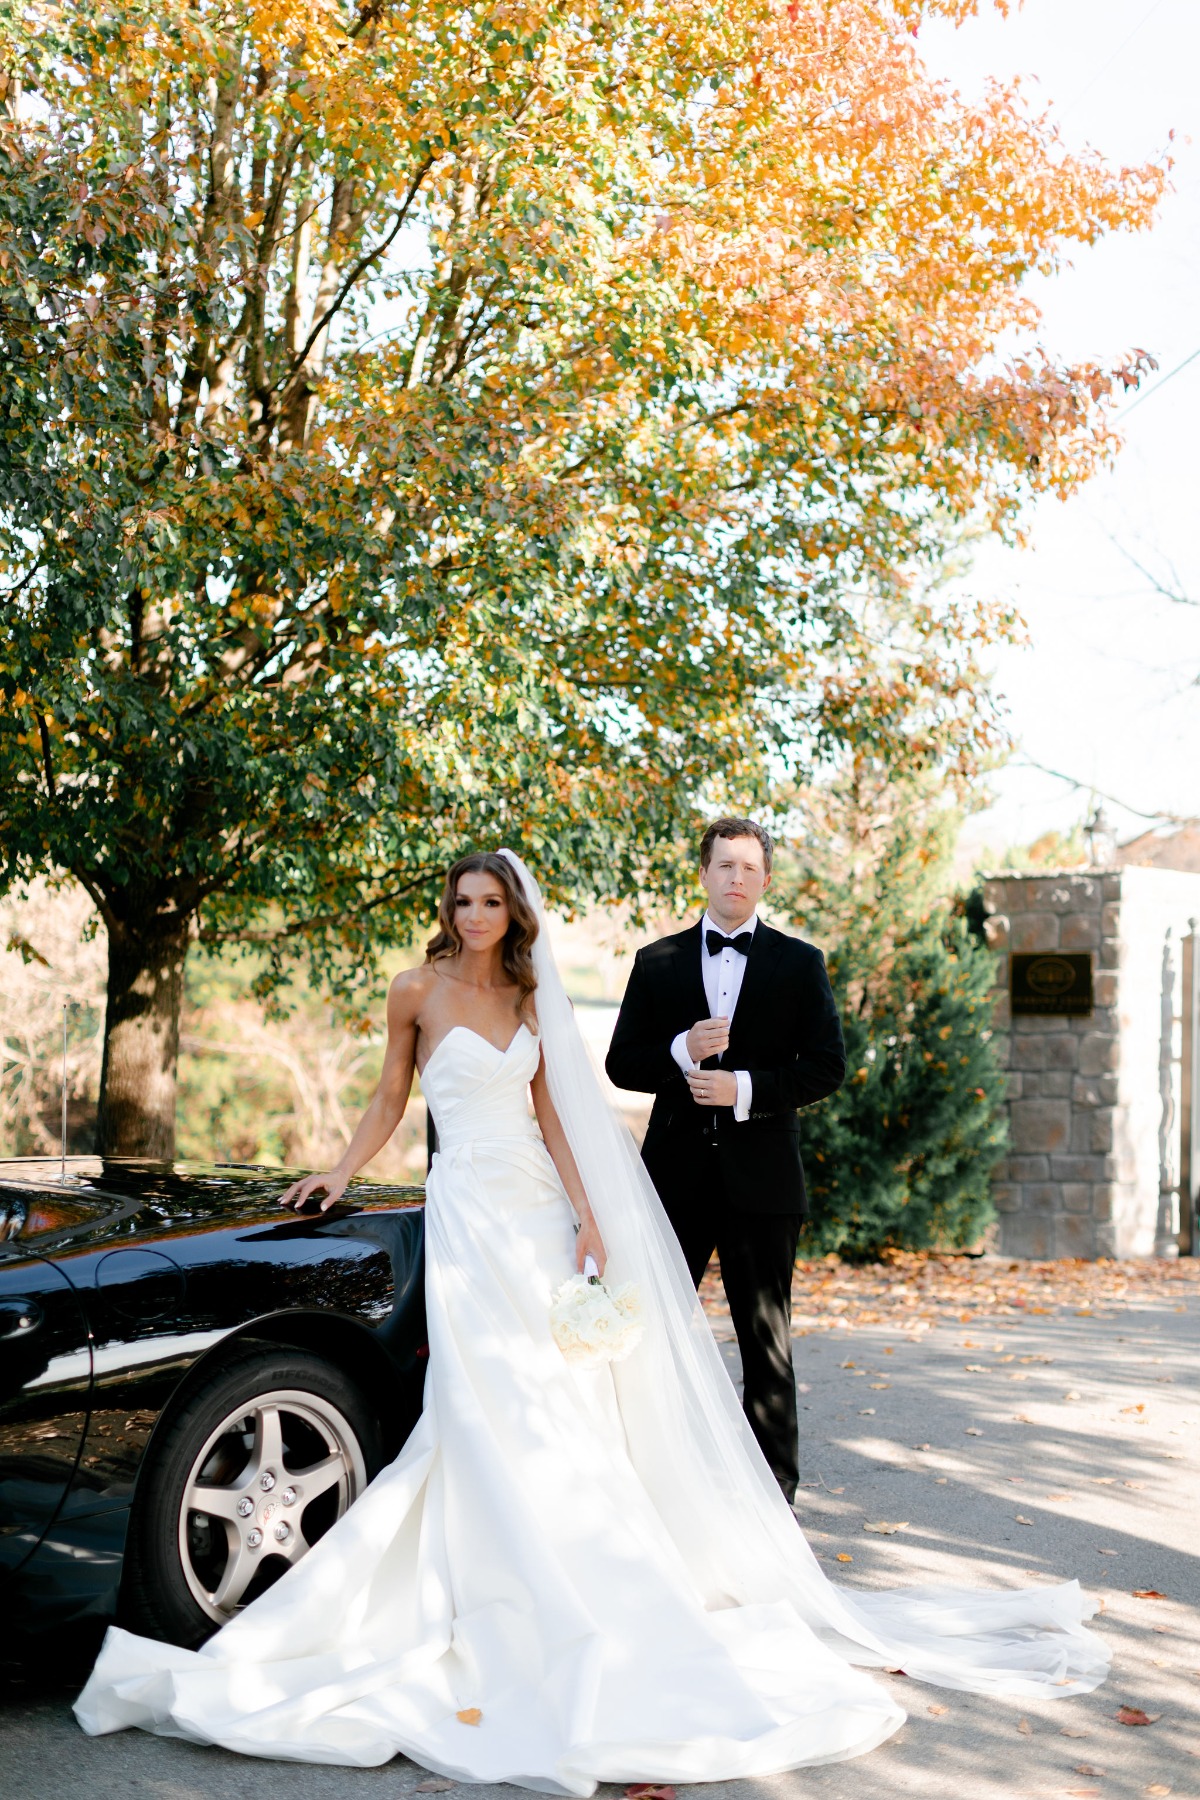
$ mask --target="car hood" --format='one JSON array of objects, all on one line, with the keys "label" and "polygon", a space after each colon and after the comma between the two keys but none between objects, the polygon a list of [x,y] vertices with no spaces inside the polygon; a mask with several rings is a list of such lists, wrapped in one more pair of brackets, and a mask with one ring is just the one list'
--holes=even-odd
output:
[{"label": "car hood", "polygon": [[[68,1157],[64,1183],[58,1158],[0,1162],[0,1186],[11,1185],[97,1206],[96,1224],[118,1211],[138,1235],[273,1221],[286,1222],[290,1215],[279,1213],[279,1197],[302,1172],[259,1165],[235,1165],[146,1161],[122,1158]],[[323,1217],[330,1221],[367,1211],[419,1209],[425,1198],[421,1185],[388,1184],[354,1181],[343,1200]],[[88,1233],[77,1228],[68,1234],[77,1241]]]}]

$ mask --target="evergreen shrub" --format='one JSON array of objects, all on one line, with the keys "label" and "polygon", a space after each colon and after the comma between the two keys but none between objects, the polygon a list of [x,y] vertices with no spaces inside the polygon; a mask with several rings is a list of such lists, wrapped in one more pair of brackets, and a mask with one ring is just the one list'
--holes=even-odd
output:
[{"label": "evergreen shrub", "polygon": [[963,1248],[977,1243],[994,1216],[989,1192],[991,1174],[1006,1149],[1005,1081],[993,1044],[990,993],[997,964],[984,939],[977,896],[954,895],[950,853],[959,821],[932,780],[900,779],[861,760],[824,789],[806,794],[796,808],[806,827],[780,855],[771,897],[825,953],[847,1040],[847,1078],[839,1093],[801,1113],[801,1141],[811,1212],[801,1240],[801,1254],[872,1258],[890,1249]]},{"label": "evergreen shrub", "polygon": [[1005,1147],[1004,1080],[991,1041],[990,989],[995,959],[964,919],[940,907],[925,915],[898,944],[883,976],[863,964],[863,946],[850,940],[835,946],[829,958],[831,978],[842,1005],[848,1064],[847,1082],[835,1096],[802,1114],[802,1146],[812,1213],[801,1244],[807,1256],[835,1251],[853,1259],[877,1256],[886,1249],[959,1248],[976,1243],[994,1215],[989,1195],[990,1176]]}]

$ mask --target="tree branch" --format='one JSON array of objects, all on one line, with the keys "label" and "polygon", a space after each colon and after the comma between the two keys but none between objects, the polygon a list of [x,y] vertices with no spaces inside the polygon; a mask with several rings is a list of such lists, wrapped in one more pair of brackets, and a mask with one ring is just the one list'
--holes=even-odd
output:
[{"label": "tree branch", "polygon": [[1144,579],[1148,581],[1156,592],[1176,604],[1195,608],[1200,603],[1185,593],[1178,574],[1174,567],[1168,564],[1175,585],[1169,587],[1140,562],[1133,555],[1114,535],[1108,533],[1110,541],[1118,551]]},{"label": "tree branch", "polygon": [[121,928],[120,922],[113,911],[103,890],[89,872],[76,867],[70,867],[70,873],[79,883],[92,900],[103,920],[107,931],[112,936],[120,932]]},{"label": "tree branch", "polygon": [[26,575],[14,586],[0,593],[0,601],[8,601],[15,600],[32,581],[45,565],[42,561],[37,561]]},{"label": "tree branch", "polygon": [[205,945],[239,944],[269,947],[309,933],[316,929],[326,929],[351,922],[376,909],[398,899],[442,876],[444,872],[440,865],[426,868],[403,884],[355,907],[329,915],[315,914],[273,932],[239,928],[209,933],[201,930],[199,941]]},{"label": "tree branch", "polygon": [[52,760],[51,743],[46,716],[39,711],[37,716],[43,763],[43,769],[49,798],[54,802],[57,798],[57,793]]},{"label": "tree branch", "polygon": [[[334,316],[338,313],[361,276],[386,252],[404,224],[421,185],[436,159],[431,154],[416,173],[391,229],[383,240],[360,258],[343,280],[334,298],[313,324],[302,348],[293,360],[285,377],[285,394],[298,375],[302,373],[310,353]],[[287,406],[285,399],[281,404],[281,411]]]}]

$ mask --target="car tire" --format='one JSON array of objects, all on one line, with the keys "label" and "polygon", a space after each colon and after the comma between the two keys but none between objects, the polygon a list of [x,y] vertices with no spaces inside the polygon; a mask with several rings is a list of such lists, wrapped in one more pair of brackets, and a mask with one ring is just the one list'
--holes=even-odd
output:
[{"label": "car tire", "polygon": [[302,1557],[357,1497],[384,1462],[379,1424],[368,1398],[341,1369],[316,1354],[260,1340],[243,1340],[197,1383],[149,1449],[135,1499],[122,1582],[121,1620],[138,1633],[187,1647],[197,1647]]}]

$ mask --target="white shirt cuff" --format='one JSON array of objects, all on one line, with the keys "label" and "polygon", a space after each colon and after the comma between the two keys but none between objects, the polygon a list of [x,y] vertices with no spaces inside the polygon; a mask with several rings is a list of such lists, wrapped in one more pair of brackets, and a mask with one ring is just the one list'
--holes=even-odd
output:
[{"label": "white shirt cuff", "polygon": [[687,1031],[678,1034],[671,1044],[671,1055],[684,1075],[691,1073],[699,1066],[692,1059],[686,1045]]},{"label": "white shirt cuff", "polygon": [[737,1091],[734,1112],[735,1121],[744,1122],[749,1118],[752,1101],[752,1080],[748,1071],[740,1070],[735,1072]]}]

